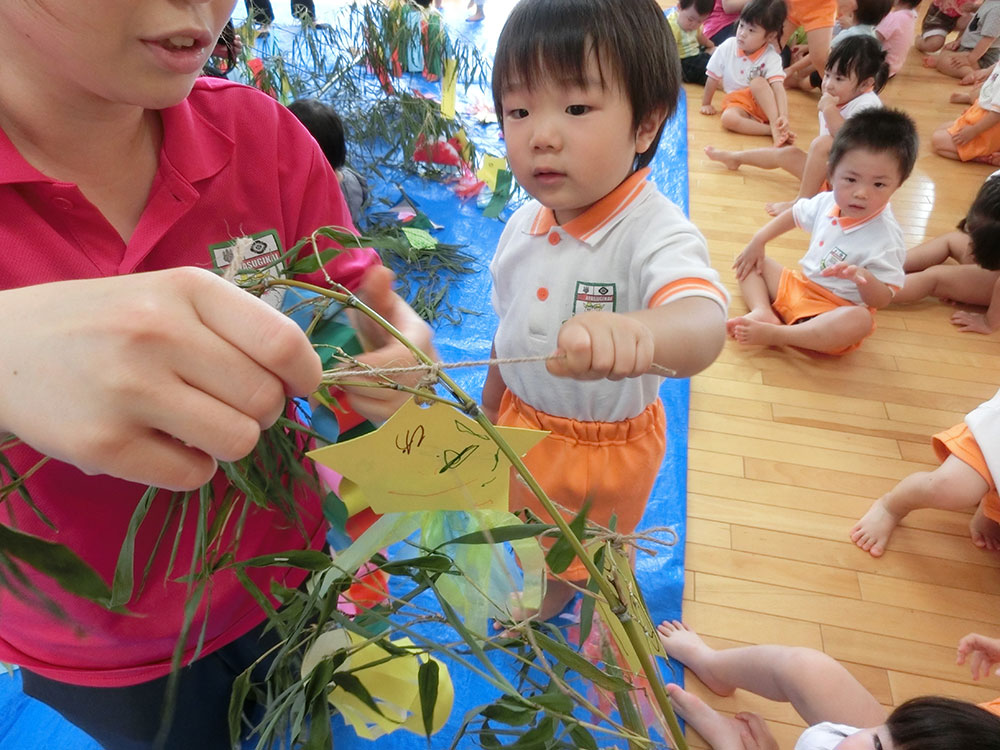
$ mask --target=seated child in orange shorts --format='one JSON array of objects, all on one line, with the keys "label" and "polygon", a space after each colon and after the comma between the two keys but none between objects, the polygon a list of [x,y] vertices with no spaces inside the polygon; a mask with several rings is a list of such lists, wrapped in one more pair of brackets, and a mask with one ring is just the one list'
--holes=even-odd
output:
[{"label": "seated child in orange shorts", "polygon": [[[890,197],[911,172],[917,155],[918,139],[913,121],[902,112],[876,107],[854,115],[841,126],[831,146],[828,169],[832,191],[799,200],[758,231],[733,264],[749,313],[726,322],[729,335],[743,344],[787,345],[829,354],[842,354],[855,349],[874,329],[874,311],[887,305],[904,280],[903,263],[905,255],[902,232],[889,207]],[[765,255],[766,243],[797,226],[811,233],[809,249],[800,261],[801,271],[791,271]]]},{"label": "seated child in orange shorts", "polygon": [[750,0],[741,11],[736,36],[726,40],[715,49],[706,68],[707,77],[701,109],[703,115],[715,115],[717,111],[711,101],[720,83],[726,94],[722,106],[721,124],[728,130],[744,134],[771,135],[774,145],[779,146],[794,141],[794,135],[789,129],[787,99],[783,84],[784,75],[780,55],[776,49],[778,37],[783,27],[786,13],[784,0]]},{"label": "seated child in orange shorts", "polygon": [[955,230],[927,241],[909,250],[904,265],[906,280],[894,301],[898,303],[916,302],[930,295],[952,303],[962,303],[986,307],[985,311],[956,310],[950,320],[960,331],[988,334],[1000,329],[1000,170],[989,176],[981,187],[966,216]]},{"label": "seated child in orange shorts", "polygon": [[851,531],[851,539],[862,549],[877,557],[883,554],[893,530],[909,512],[922,508],[950,510],[976,509],[970,524],[971,541],[979,548],[1000,551],[1000,499],[994,478],[1000,470],[1000,457],[995,446],[1000,445],[1000,392],[989,401],[981,405],[967,415],[962,423],[933,436],[933,446],[942,465],[930,472],[917,472],[903,479],[889,492],[877,500]]},{"label": "seated child in orange shorts", "polygon": [[[932,147],[937,154],[950,159],[964,161],[984,161],[992,164],[996,153],[1000,151],[1000,63],[994,65],[988,77],[982,84],[977,99],[954,123],[942,125],[932,135]],[[951,101],[962,103],[968,101],[962,96],[953,96]]]}]

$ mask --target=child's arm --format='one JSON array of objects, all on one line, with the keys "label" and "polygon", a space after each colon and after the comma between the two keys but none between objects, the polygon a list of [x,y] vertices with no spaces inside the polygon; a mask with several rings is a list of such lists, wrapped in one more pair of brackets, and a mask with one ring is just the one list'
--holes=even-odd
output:
[{"label": "child's arm", "polygon": [[975,633],[964,636],[960,641],[957,650],[956,664],[963,665],[968,659],[971,674],[974,680],[978,680],[989,675],[994,665],[1000,664],[1000,639],[986,637]]},{"label": "child's arm", "polygon": [[674,370],[677,377],[687,377],[699,372],[713,362],[725,342],[725,315],[718,303],[706,297],[686,297],[654,308],[626,313],[590,312],[574,316],[565,322],[559,332],[556,355],[546,363],[548,371],[554,375],[584,380],[606,379],[617,380],[649,373],[653,363]]},{"label": "child's arm", "polygon": [[839,98],[825,93],[821,97],[817,105],[818,110],[823,114],[826,124],[831,136],[835,136],[846,119],[842,116],[838,107],[839,102]]},{"label": "child's arm", "polygon": [[827,277],[835,277],[854,281],[864,304],[877,309],[887,306],[893,299],[895,292],[887,285],[879,280],[866,269],[856,265],[845,263],[837,263],[822,270],[821,275]]},{"label": "child's arm", "polygon": [[783,81],[779,80],[771,83],[771,88],[774,94],[778,115],[775,124],[781,132],[787,134],[784,144],[792,144],[795,138],[795,134],[790,130],[790,125],[788,115],[788,107],[786,91]]},{"label": "child's arm", "polygon": [[756,233],[746,247],[736,258],[733,265],[738,281],[742,281],[752,273],[762,273],[766,243],[795,227],[795,221],[792,208],[788,208],[773,219]]},{"label": "child's arm", "polygon": [[717,111],[712,104],[712,99],[718,87],[718,80],[711,76],[707,76],[701,108],[700,110],[701,114],[708,115],[715,115]]},{"label": "child's arm", "polygon": [[985,314],[961,310],[956,311],[951,317],[951,322],[963,332],[974,332],[984,334],[989,334],[1000,328],[1000,278],[994,284],[990,302]]},{"label": "child's arm", "polygon": [[972,66],[978,68],[978,61],[991,47],[998,37],[983,37],[972,50],[967,53],[968,62]]},{"label": "child's arm", "polygon": [[955,145],[962,145],[971,141],[981,133],[1000,124],[1000,113],[987,110],[980,120],[973,124],[964,126],[952,135],[952,140]]},{"label": "child's arm", "polygon": [[[498,365],[489,365],[489,367],[482,394],[482,408],[484,413],[491,422],[496,423],[503,394],[507,388]],[[496,359],[496,349],[494,344],[491,351],[491,359]]]},{"label": "child's arm", "polygon": [[700,46],[707,52],[710,53],[714,51],[715,47],[714,43],[704,35],[701,25],[699,26],[696,32],[696,37]]}]

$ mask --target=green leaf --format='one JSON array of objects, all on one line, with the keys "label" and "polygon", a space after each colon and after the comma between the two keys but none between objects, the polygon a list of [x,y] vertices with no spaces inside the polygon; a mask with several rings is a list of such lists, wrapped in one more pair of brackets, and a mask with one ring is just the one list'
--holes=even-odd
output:
[{"label": "green leaf", "polygon": [[531,696],[527,699],[548,710],[563,714],[569,714],[572,712],[574,705],[572,700],[569,696],[557,691],[553,691]]},{"label": "green leaf", "polygon": [[328,553],[318,550],[292,550],[284,552],[262,555],[237,563],[237,565],[244,567],[257,567],[282,566],[298,568],[313,571],[322,571],[332,566],[332,559]]},{"label": "green leaf", "polygon": [[[549,569],[556,574],[564,572],[574,560],[576,553],[566,537],[560,536],[553,545],[546,556],[546,563]],[[569,524],[570,529],[578,539],[582,539],[585,527],[586,515],[589,509],[589,502],[584,505],[579,513]]]},{"label": "green leaf", "polygon": [[409,575],[415,570],[420,570],[432,572],[442,572],[450,570],[454,563],[448,556],[437,554],[431,554],[423,556],[389,562],[381,566],[382,571],[391,575]]},{"label": "green leaf", "polygon": [[158,492],[156,487],[148,487],[142,496],[132,516],[120,551],[113,578],[110,602],[111,607],[121,606],[131,599],[134,586],[134,556],[135,536]]},{"label": "green leaf", "polygon": [[599,669],[585,658],[567,646],[537,631],[533,636],[540,647],[560,662],[586,679],[601,687],[613,692],[630,690],[631,686],[626,681],[609,675]]},{"label": "green leaf", "polygon": [[487,531],[483,530],[473,532],[457,537],[439,545],[437,549],[448,545],[459,544],[497,544],[536,536],[555,527],[551,524],[533,523],[525,523],[494,528]]},{"label": "green leaf", "polygon": [[97,572],[66,546],[43,539],[11,528],[5,525],[0,525],[0,550],[12,557],[22,561],[43,574],[53,578],[65,591],[109,607],[112,591]]},{"label": "green leaf", "polygon": [[325,699],[329,691],[329,685],[332,680],[337,665],[333,659],[323,659],[314,668],[310,674],[308,680],[305,697],[307,702],[312,703],[319,697],[323,697]]},{"label": "green leaf", "polygon": [[304,745],[304,750],[329,750],[332,746],[332,734],[330,718],[330,705],[324,693],[316,697],[312,703],[310,714],[309,737],[308,742]]},{"label": "green leaf", "polygon": [[421,716],[425,735],[429,738],[433,730],[434,714],[438,694],[439,676],[439,664],[431,658],[420,665],[418,673],[418,686],[421,709]]},{"label": "green leaf", "polygon": [[533,706],[518,702],[514,702],[509,696],[502,696],[498,701],[482,710],[481,714],[487,718],[509,726],[523,726],[532,722],[539,710]]},{"label": "green leaf", "polygon": [[332,682],[338,687],[348,692],[384,718],[386,718],[379,707],[375,702],[368,690],[363,685],[359,678],[352,674],[344,672],[337,672],[332,675]]},{"label": "green leaf", "polygon": [[242,735],[242,719],[245,702],[250,690],[250,679],[251,667],[240,673],[234,681],[230,698],[228,714],[228,723],[231,743],[238,744]]},{"label": "green leaf", "polygon": [[347,508],[343,501],[334,493],[330,492],[325,497],[322,505],[324,517],[336,531],[344,532],[349,515]]},{"label": "green leaf", "polygon": [[567,729],[577,748],[581,750],[598,750],[598,746],[595,739],[589,730],[579,724],[567,724]]},{"label": "green leaf", "polygon": [[557,725],[555,720],[551,717],[545,716],[535,727],[526,732],[515,742],[508,746],[511,750],[543,750],[548,747],[554,739],[554,733]]}]

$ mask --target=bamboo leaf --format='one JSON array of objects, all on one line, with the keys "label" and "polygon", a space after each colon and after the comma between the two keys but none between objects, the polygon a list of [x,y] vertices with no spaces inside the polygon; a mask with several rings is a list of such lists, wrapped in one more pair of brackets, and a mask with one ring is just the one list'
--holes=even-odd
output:
[{"label": "bamboo leaf", "polygon": [[134,586],[134,557],[135,537],[152,504],[158,492],[156,487],[148,487],[142,496],[130,520],[120,551],[113,578],[110,602],[111,608],[123,605],[131,599]]},{"label": "bamboo leaf", "polygon": [[244,705],[250,690],[250,676],[251,668],[247,668],[237,676],[233,683],[228,712],[228,721],[231,743],[236,744],[240,741]]},{"label": "bamboo leaf", "polygon": [[503,696],[497,702],[481,711],[482,716],[509,726],[523,726],[532,722],[538,711],[535,707],[520,703],[515,703],[507,696]]},{"label": "bamboo leaf", "polygon": [[433,730],[434,718],[434,712],[437,700],[439,680],[439,663],[432,659],[428,659],[420,665],[418,673],[418,686],[421,710],[421,715],[425,736],[430,737]]},{"label": "bamboo leaf", "polygon": [[359,678],[352,674],[345,672],[337,672],[332,675],[332,681],[337,687],[342,689],[349,693],[384,718],[390,718],[385,716]]},{"label": "bamboo leaf", "polygon": [[[546,555],[546,564],[551,571],[556,574],[564,572],[575,559],[576,554],[569,540],[564,537],[559,537]],[[589,509],[589,503],[586,503],[578,515],[570,522],[569,527],[577,538],[582,540],[585,526],[586,514]]]},{"label": "bamboo leaf", "polygon": [[554,739],[554,733],[557,725],[555,720],[552,717],[546,716],[539,721],[538,725],[526,732],[515,742],[508,746],[512,750],[546,750]]},{"label": "bamboo leaf", "polygon": [[449,545],[458,544],[497,544],[536,536],[555,527],[551,524],[535,523],[527,523],[498,527],[487,531],[483,530],[472,532],[449,540],[439,545],[436,549]]},{"label": "bamboo leaf", "polygon": [[235,564],[242,567],[258,567],[281,566],[290,567],[314,571],[323,571],[332,566],[332,560],[329,554],[320,550],[289,550],[289,551],[258,556]]},{"label": "bamboo leaf", "polygon": [[412,576],[415,571],[442,572],[450,570],[453,566],[453,561],[448,556],[437,554],[431,554],[423,556],[403,560],[388,562],[381,566],[382,571],[391,575],[405,575]]},{"label": "bamboo leaf", "polygon": [[332,734],[330,718],[330,705],[325,694],[316,697],[312,703],[310,714],[309,738],[303,750],[329,750],[332,746]]},{"label": "bamboo leaf", "polygon": [[97,572],[66,546],[25,533],[0,524],[0,548],[5,554],[22,561],[43,574],[52,578],[66,591],[108,607],[112,594],[111,590]]},{"label": "bamboo leaf", "polygon": [[539,632],[535,632],[533,636],[540,647],[560,662],[586,679],[605,689],[613,692],[630,690],[631,686],[625,681],[619,678],[608,675],[572,649]]},{"label": "bamboo leaf", "polygon": [[566,724],[569,733],[575,744],[575,746],[581,750],[598,750],[597,742],[589,730],[579,724]]},{"label": "bamboo leaf", "polygon": [[568,714],[572,712],[574,703],[568,695],[556,691],[543,693],[538,695],[530,696],[528,700],[548,710],[564,714]]}]

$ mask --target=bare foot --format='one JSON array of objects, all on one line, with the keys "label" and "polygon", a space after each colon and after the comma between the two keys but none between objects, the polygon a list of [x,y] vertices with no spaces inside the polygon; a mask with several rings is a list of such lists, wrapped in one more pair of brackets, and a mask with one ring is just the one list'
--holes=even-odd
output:
[{"label": "bare foot", "polygon": [[887,509],[884,496],[874,502],[871,507],[852,529],[850,535],[853,542],[863,550],[867,551],[874,557],[879,557],[883,555],[892,532],[902,518],[891,512]]},{"label": "bare foot", "polygon": [[783,201],[781,202],[770,202],[765,204],[765,211],[772,216],[776,216],[791,207],[794,203],[794,201]]},{"label": "bare foot", "polygon": [[968,105],[972,103],[971,95],[967,92],[953,92],[949,98],[949,102],[952,103]]},{"label": "bare foot", "polygon": [[704,150],[709,159],[719,162],[725,165],[728,170],[737,170],[740,165],[739,161],[733,154],[733,152],[714,148],[711,146],[706,146]]},{"label": "bare foot", "polygon": [[735,686],[724,681],[714,674],[711,663],[716,652],[703,641],[700,636],[679,620],[669,621],[665,620],[657,626],[658,636],[668,656],[676,659],[697,675],[700,680],[715,693],[722,696],[731,695],[735,690]]},{"label": "bare foot", "polygon": [[728,320],[726,325],[728,334],[740,344],[749,345],[773,345],[777,343],[775,332],[785,324],[772,313],[766,318],[764,313],[757,315],[755,310],[746,315]]},{"label": "bare foot", "polygon": [[970,530],[973,542],[977,547],[994,551],[1000,550],[1000,524],[985,516],[981,502],[970,522]]},{"label": "bare foot", "polygon": [[969,73],[962,77],[959,81],[959,85],[970,86],[977,82],[977,76],[973,73]]},{"label": "bare foot", "polygon": [[772,123],[770,126],[773,144],[775,147],[779,147],[789,142],[789,131],[785,128],[780,127]]},{"label": "bare foot", "polygon": [[743,750],[744,745],[741,737],[742,727],[741,723],[735,719],[722,715],[713,709],[697,696],[690,693],[673,683],[667,683],[666,688],[673,707],[681,718],[701,735],[713,750]]},{"label": "bare foot", "polygon": [[936,68],[938,58],[932,55],[928,55],[923,57],[922,62],[923,66],[929,68]]}]

